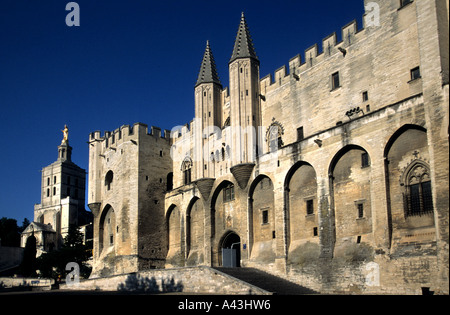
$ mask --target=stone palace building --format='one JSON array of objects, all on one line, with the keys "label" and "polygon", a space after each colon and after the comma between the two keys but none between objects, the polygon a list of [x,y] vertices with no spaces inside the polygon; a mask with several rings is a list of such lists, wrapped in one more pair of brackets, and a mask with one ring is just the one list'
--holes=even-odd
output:
[{"label": "stone palace building", "polygon": [[102,133],[95,131],[89,137],[88,204],[94,215],[94,261],[92,278],[156,268],[199,266],[256,267],[322,292],[326,290],[383,293],[431,291],[448,294],[449,259],[449,67],[448,0],[386,0],[373,2],[365,0],[366,11],[363,28],[358,29],[355,20],[342,27],[342,41],[337,41],[336,32],[328,36],[269,75],[260,78],[260,62],[243,13],[229,63],[229,88],[221,85],[209,41],[206,46],[195,88],[195,117],[192,122],[168,131],[138,123]]}]

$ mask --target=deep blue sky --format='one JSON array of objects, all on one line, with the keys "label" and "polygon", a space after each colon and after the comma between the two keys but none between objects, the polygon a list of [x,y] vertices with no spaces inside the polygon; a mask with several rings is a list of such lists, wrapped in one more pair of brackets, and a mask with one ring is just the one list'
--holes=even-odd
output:
[{"label": "deep blue sky", "polygon": [[287,64],[288,60],[317,42],[320,48],[322,39],[334,32],[341,38],[341,27],[356,18],[360,29],[364,8],[363,0],[333,0],[311,1],[300,0],[180,1],[117,0],[79,0],[80,12],[80,27],[69,27],[65,24],[67,0],[0,0],[0,164],[2,168],[0,184],[0,215],[16,219],[20,225],[25,217],[32,221],[34,203],[40,203],[40,170],[57,159],[57,146],[61,143],[64,124],[70,127],[70,144],[73,148],[73,161],[88,171],[88,137],[90,132],[112,130],[124,125],[140,122],[166,129],[192,121],[194,114],[194,88],[207,40],[210,42],[223,86],[228,86],[228,62],[231,55],[242,11],[244,11],[261,65],[260,72],[262,77]]}]

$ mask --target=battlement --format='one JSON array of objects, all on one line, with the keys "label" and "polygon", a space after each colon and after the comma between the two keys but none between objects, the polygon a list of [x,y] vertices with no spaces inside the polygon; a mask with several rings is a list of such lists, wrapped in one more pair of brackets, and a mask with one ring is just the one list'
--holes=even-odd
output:
[{"label": "battlement", "polygon": [[321,45],[316,43],[305,50],[302,58],[301,53],[291,58],[288,63],[288,67],[284,65],[275,70],[274,75],[270,74],[263,77],[260,81],[261,91],[267,91],[267,88],[275,88],[283,85],[289,82],[293,79],[300,81],[301,75],[306,72],[312,69],[325,60],[338,54],[345,57],[347,53],[347,48],[356,43],[364,38],[362,32],[364,28],[358,30],[357,20],[353,20],[341,28],[341,40],[338,41],[337,33],[335,32],[329,35],[322,40]]},{"label": "battlement", "polygon": [[149,131],[148,125],[143,123],[138,122],[131,126],[129,125],[124,125],[118,128],[113,131],[105,131],[103,136],[100,131],[95,131],[90,134],[89,139],[89,143],[98,142],[102,142],[106,149],[113,144],[119,144],[128,141],[133,140],[137,141],[139,137],[144,135],[155,138],[160,139],[164,139],[170,141],[171,134],[171,130],[165,130],[163,135],[160,127],[151,126]]},{"label": "battlement", "polygon": [[192,120],[189,124],[181,125],[175,127],[170,131],[170,135],[172,138],[172,142],[175,143],[184,139],[185,139],[190,136],[191,132],[192,129],[193,131],[194,125],[194,120]]}]

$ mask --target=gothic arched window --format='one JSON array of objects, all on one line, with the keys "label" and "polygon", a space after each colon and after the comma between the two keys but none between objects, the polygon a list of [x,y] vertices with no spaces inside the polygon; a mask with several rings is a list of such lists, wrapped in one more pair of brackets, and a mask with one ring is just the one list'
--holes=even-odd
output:
[{"label": "gothic arched window", "polygon": [[268,142],[269,146],[269,152],[274,152],[281,148],[284,144],[282,140],[282,135],[284,134],[284,130],[283,126],[279,123],[275,121],[274,121],[268,129],[266,133],[266,141]]},{"label": "gothic arched window", "polygon": [[107,190],[109,191],[112,187],[111,187],[113,180],[113,173],[110,169],[110,171],[108,171],[105,177],[105,185]]},{"label": "gothic arched window", "polygon": [[403,185],[405,186],[404,201],[405,212],[406,216],[415,216],[433,212],[432,191],[429,168],[424,164],[420,162],[415,162],[406,169],[403,179]]},{"label": "gothic arched window", "polygon": [[189,158],[185,158],[185,160],[183,161],[181,169],[183,173],[184,183],[184,185],[187,185],[191,183],[191,178],[192,160]]}]

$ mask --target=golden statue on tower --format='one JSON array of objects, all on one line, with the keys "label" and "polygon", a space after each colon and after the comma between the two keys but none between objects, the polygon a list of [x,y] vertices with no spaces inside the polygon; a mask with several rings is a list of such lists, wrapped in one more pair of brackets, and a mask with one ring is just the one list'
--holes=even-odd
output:
[{"label": "golden statue on tower", "polygon": [[63,135],[63,140],[62,140],[61,144],[68,144],[68,136],[69,130],[67,125],[66,124],[63,130],[62,129]]}]

